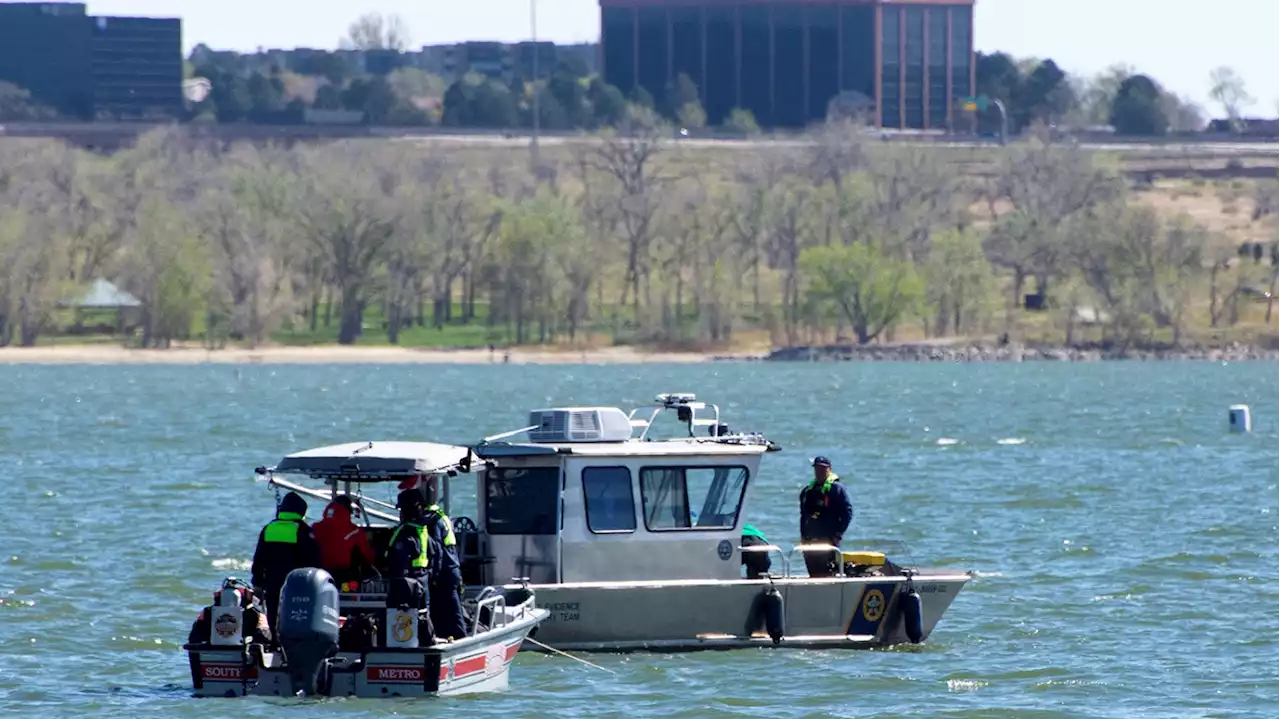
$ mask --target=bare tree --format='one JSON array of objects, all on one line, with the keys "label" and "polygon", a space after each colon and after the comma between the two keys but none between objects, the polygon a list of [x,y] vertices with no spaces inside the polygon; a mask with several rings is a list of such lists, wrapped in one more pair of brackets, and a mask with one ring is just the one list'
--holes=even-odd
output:
[{"label": "bare tree", "polygon": [[299,179],[300,191],[298,218],[305,235],[315,251],[325,258],[331,278],[337,288],[341,305],[341,315],[338,338],[339,344],[353,344],[362,332],[365,305],[369,298],[369,284],[388,244],[397,230],[397,216],[391,199],[397,188],[389,172],[379,172],[370,156],[371,148],[353,143],[341,143],[307,151],[302,164],[304,175]]},{"label": "bare tree", "polygon": [[[289,239],[289,215],[293,208],[290,174],[280,161],[254,148],[238,148],[210,177],[196,204],[194,215],[201,235],[207,239],[213,254],[216,293],[228,307],[230,337],[249,341],[250,346],[261,344],[282,319],[293,310],[296,254]],[[208,326],[213,332],[219,314],[210,311]]]},{"label": "bare tree", "polygon": [[1029,277],[1036,277],[1038,295],[1048,298],[1050,281],[1064,271],[1065,247],[1061,231],[1072,217],[1095,206],[1119,199],[1123,194],[1123,185],[1117,174],[1097,165],[1091,156],[1076,146],[1056,145],[1037,137],[1026,145],[1011,149],[985,193],[988,208],[995,225],[984,244],[990,262],[1013,272],[1012,296],[1006,321],[1011,321],[1013,310],[1021,304],[1025,281]]},{"label": "bare tree", "polygon": [[1216,102],[1221,105],[1229,121],[1236,132],[1240,132],[1241,112],[1242,108],[1252,103],[1254,99],[1248,93],[1243,79],[1230,67],[1223,66],[1214,69],[1210,75],[1210,97]]},{"label": "bare tree", "polygon": [[629,133],[606,138],[598,147],[592,165],[615,183],[616,200],[620,222],[626,241],[626,268],[618,307],[624,307],[630,298],[638,318],[641,282],[649,279],[649,256],[654,219],[661,202],[659,190],[665,178],[657,174],[654,164],[661,148],[662,126],[650,117],[639,117],[634,119]]},{"label": "bare tree", "polygon": [[384,15],[376,12],[370,12],[359,17],[349,27],[347,35],[340,44],[351,49],[362,50],[387,50],[404,51],[411,43],[408,27],[403,17],[397,14]]}]

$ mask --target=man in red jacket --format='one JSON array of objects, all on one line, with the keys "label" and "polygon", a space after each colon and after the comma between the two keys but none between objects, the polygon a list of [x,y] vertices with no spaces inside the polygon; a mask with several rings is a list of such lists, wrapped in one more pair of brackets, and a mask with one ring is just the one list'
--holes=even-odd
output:
[{"label": "man in red jacket", "polygon": [[320,548],[322,563],[338,584],[361,579],[367,568],[373,566],[375,559],[374,551],[363,529],[355,524],[352,518],[354,507],[352,499],[346,495],[340,495],[326,506],[322,519],[313,525],[313,533]]}]

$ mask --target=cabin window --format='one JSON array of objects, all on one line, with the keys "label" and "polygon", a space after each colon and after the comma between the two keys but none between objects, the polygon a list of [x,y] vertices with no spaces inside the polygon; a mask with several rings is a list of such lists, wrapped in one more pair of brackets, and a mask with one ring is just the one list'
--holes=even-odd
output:
[{"label": "cabin window", "polygon": [[736,525],[748,478],[748,469],[742,466],[714,467],[650,467],[641,469],[641,489],[645,526],[652,531],[682,530],[686,531],[731,529]]},{"label": "cabin window", "polygon": [[588,529],[594,533],[634,532],[636,525],[634,501],[630,471],[625,467],[591,467],[583,469],[581,474]]},{"label": "cabin window", "polygon": [[557,517],[560,498],[560,471],[558,467],[538,468],[494,468],[487,471],[485,478],[486,524],[488,533],[498,535],[557,535]]}]

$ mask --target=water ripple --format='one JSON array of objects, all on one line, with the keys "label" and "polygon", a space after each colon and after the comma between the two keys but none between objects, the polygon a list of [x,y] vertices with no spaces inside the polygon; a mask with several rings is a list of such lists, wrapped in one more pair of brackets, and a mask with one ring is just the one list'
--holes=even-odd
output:
[{"label": "water ripple", "polygon": [[[0,527],[0,716],[256,717],[327,716],[350,718],[464,713],[476,717],[902,717],[1006,718],[1275,715],[1280,654],[1276,373],[1275,363],[1018,365],[758,365],[598,367],[304,366],[0,367],[1,451],[12,467]],[[811,455],[829,455],[856,497],[855,523],[845,544],[879,546],[907,561],[975,569],[975,576],[926,645],[857,653],[762,649],[700,654],[592,656],[618,675],[606,675],[556,657],[519,655],[509,691],[441,701],[317,700],[192,700],[181,641],[223,574],[244,574],[257,532],[271,516],[271,494],[251,470],[298,448],[354,439],[406,437],[462,443],[519,426],[528,407],[646,403],[657,391],[694,391],[720,404],[734,428],[766,430],[786,451],[766,456],[750,502],[751,522],[776,541],[794,541],[796,495]],[[1253,434],[1227,434],[1224,405],[1239,402],[1255,407]]]}]

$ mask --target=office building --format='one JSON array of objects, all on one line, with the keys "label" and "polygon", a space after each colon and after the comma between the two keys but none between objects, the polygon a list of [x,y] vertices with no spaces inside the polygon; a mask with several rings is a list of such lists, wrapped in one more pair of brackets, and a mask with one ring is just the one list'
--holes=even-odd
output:
[{"label": "office building", "polygon": [[31,93],[32,99],[53,109],[66,118],[156,119],[179,116],[184,108],[182,90],[183,70],[181,21],[177,19],[89,16],[83,3],[0,3],[0,80],[15,84]]},{"label": "office building", "polygon": [[43,3],[0,3],[0,81],[13,84],[29,92],[33,101],[69,117],[90,118],[93,112],[93,88],[89,71],[91,26],[83,4]]},{"label": "office building", "polygon": [[750,110],[762,126],[801,127],[826,117],[833,98],[872,108],[882,128],[945,129],[962,118],[956,100],[973,94],[973,0],[612,0],[600,0],[603,71],[605,79],[628,95],[641,86],[661,104],[669,81],[683,72],[697,85],[710,124],[720,124],[736,106]]},{"label": "office building", "polygon": [[106,119],[160,119],[177,116],[184,110],[184,100],[182,92],[183,68],[181,20],[166,18],[116,17],[93,17],[91,40],[91,74],[95,117]]}]

